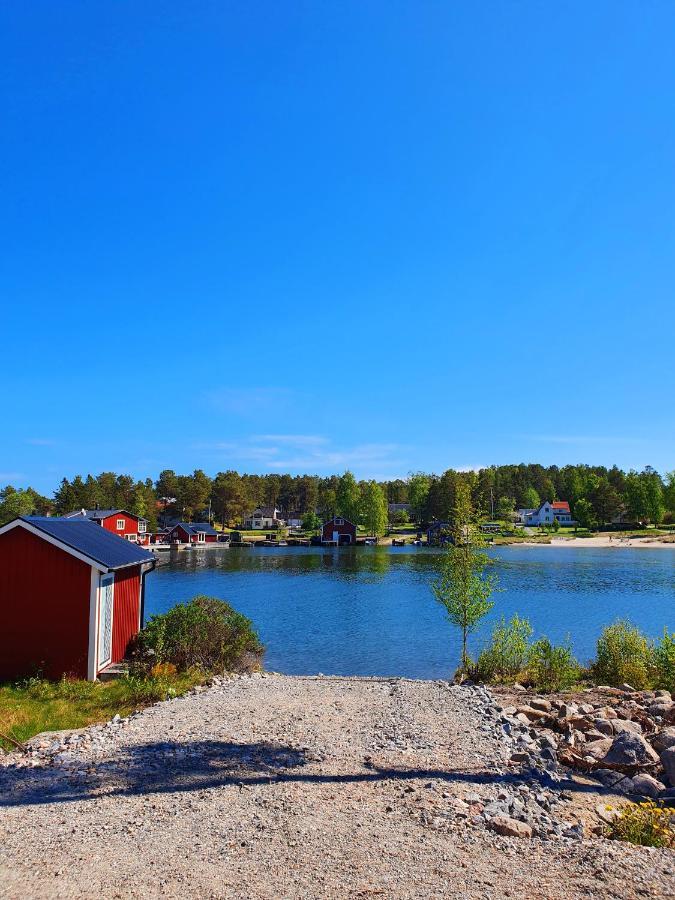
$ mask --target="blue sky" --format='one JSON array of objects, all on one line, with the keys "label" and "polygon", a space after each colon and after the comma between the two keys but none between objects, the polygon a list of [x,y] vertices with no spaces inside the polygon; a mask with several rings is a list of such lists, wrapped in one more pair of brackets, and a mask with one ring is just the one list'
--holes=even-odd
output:
[{"label": "blue sky", "polygon": [[139,2],[25,2],[0,9],[2,140],[0,144],[0,272],[3,384],[0,430],[0,480],[51,490],[61,476],[113,469],[153,477],[164,467],[324,473],[352,468],[362,478],[520,461],[581,462],[674,468],[675,66],[675,8],[671,3],[493,3],[369,2],[317,3]]}]

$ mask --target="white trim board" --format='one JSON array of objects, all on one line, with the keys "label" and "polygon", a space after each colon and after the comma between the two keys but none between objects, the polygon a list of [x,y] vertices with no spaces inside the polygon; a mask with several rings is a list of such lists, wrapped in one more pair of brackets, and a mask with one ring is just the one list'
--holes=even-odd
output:
[{"label": "white trim board", "polygon": [[88,650],[87,677],[89,681],[94,681],[97,676],[97,647],[98,613],[99,585],[100,575],[99,571],[91,566],[90,599],[89,605]]}]

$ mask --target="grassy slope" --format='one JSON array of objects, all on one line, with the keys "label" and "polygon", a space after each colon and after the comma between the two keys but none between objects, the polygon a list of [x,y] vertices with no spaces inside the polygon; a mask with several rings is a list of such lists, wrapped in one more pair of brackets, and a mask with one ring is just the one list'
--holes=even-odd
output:
[{"label": "grassy slope", "polygon": [[[18,685],[0,684],[0,732],[19,741],[24,741],[40,732],[83,727],[89,724],[106,721],[116,714],[126,715],[141,707],[184,692],[202,681],[204,677],[199,671],[178,676],[155,678],[123,678],[104,683],[73,680],[54,682],[31,680]],[[0,747],[12,750],[12,743],[0,738]]]}]

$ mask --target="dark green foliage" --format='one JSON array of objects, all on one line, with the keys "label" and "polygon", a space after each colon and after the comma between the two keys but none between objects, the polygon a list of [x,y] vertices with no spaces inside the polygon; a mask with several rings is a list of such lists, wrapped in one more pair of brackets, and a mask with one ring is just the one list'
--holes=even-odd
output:
[{"label": "dark green foliage", "polygon": [[565,690],[573,686],[581,678],[581,670],[573,656],[571,647],[567,645],[555,646],[545,637],[538,640],[531,645],[528,655],[527,669],[528,679],[535,690],[542,692],[549,692]]},{"label": "dark green foliage", "polygon": [[515,615],[507,623],[503,615],[500,621],[493,629],[489,645],[481,652],[475,665],[470,674],[479,681],[486,681],[516,679],[525,669],[528,657],[529,639],[532,634],[532,628],[528,620]]},{"label": "dark green foliage", "polygon": [[[508,519],[513,503],[516,507],[536,508],[541,500],[558,498],[569,501],[573,515],[583,527],[594,528],[612,522],[619,513],[635,521],[655,524],[675,518],[675,473],[666,473],[665,478],[651,468],[625,473],[616,467],[576,465],[546,467],[536,464],[494,466],[464,473],[450,469],[440,474],[413,473],[407,478],[378,482],[388,503],[410,503],[412,520],[417,523],[448,519],[454,509],[459,484],[468,488],[472,505],[479,518],[498,515]],[[337,512],[358,523],[362,512],[362,496],[367,482],[357,482],[351,473],[327,476],[275,474],[240,474],[236,471],[218,472],[213,479],[199,469],[182,476],[167,468],[160,473],[157,481],[135,481],[130,476],[107,472],[63,481],[55,493],[52,506],[58,514],[81,508],[126,508],[148,518],[153,531],[158,510],[161,521],[172,516],[203,522],[210,511],[214,520],[233,526],[241,525],[244,516],[260,505],[277,505],[283,517],[316,511],[325,521]]]},{"label": "dark green foliage", "polygon": [[184,604],[178,604],[166,613],[154,616],[135,639],[131,653],[135,671],[148,671],[159,664],[171,664],[181,673],[197,667],[205,672],[246,671],[259,669],[264,650],[250,620],[236,611],[227,602],[206,596],[199,596]]},{"label": "dark green foliage", "polygon": [[593,667],[593,676],[598,683],[616,686],[627,683],[639,690],[646,689],[653,679],[654,663],[654,649],[652,644],[640,630],[627,621],[619,620],[602,631],[597,643],[597,657]]},{"label": "dark green foliage", "polygon": [[654,687],[658,689],[665,689],[671,691],[671,693],[675,691],[675,632],[670,633],[665,627],[663,636],[656,644],[654,650],[654,654],[656,673],[656,679]]}]

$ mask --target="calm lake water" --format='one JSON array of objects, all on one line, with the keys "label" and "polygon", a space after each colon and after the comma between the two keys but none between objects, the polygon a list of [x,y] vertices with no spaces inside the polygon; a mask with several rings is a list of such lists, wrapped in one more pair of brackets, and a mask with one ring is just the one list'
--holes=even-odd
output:
[{"label": "calm lake water", "polygon": [[[393,675],[423,678],[447,677],[458,663],[458,632],[445,621],[443,609],[434,601],[429,585],[433,579],[437,552],[421,548],[271,548],[264,550],[238,549],[193,550],[162,559],[147,581],[146,616],[163,611],[200,593],[225,599],[253,620],[267,648],[266,668],[291,674],[324,674]],[[543,634],[558,642],[570,635],[576,655],[582,662],[591,657],[601,626],[626,616],[653,637],[675,626],[675,550],[506,547],[493,551],[502,592],[495,594],[495,607],[485,626],[470,639],[474,651],[485,640],[496,617],[517,613],[530,619],[537,637]]]}]

